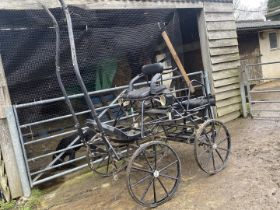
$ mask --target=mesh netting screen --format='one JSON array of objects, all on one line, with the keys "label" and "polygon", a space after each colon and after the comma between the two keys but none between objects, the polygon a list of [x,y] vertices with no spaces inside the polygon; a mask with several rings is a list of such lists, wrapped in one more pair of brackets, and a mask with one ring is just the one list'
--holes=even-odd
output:
[{"label": "mesh netting screen", "polygon": [[[176,11],[171,9],[161,10],[86,10],[75,7],[69,7],[73,21],[75,40],[80,71],[89,91],[103,89],[127,84],[131,78],[140,72],[142,65],[154,62],[155,56],[159,51],[166,51],[158,24],[163,22],[167,23],[167,31],[176,49],[182,45],[179,19]],[[44,10],[15,11],[11,10],[1,10],[0,15],[0,49],[10,93],[13,104],[19,104],[62,96],[55,75],[55,32],[50,19]],[[61,64],[63,81],[69,94],[75,94],[81,92],[73,72],[66,22],[61,8],[50,9],[57,19],[61,28]],[[58,115],[69,113],[62,103],[58,106],[53,103],[52,117]],[[40,120],[46,118],[45,111],[31,117],[29,116],[28,121]],[[79,111],[86,109],[86,107],[80,106]],[[30,110],[26,110],[26,114],[30,114]],[[20,115],[25,115],[23,109]],[[55,110],[60,110],[57,114]]]}]

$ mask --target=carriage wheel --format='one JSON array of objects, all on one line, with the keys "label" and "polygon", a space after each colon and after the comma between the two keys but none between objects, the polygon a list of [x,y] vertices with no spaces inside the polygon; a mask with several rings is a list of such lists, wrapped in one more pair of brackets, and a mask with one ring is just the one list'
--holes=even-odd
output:
[{"label": "carriage wheel", "polygon": [[[129,192],[131,196],[135,201],[143,206],[148,207],[155,207],[164,203],[172,198],[177,189],[180,180],[181,172],[181,166],[179,158],[175,151],[168,145],[160,141],[152,141],[141,145],[135,152],[131,158],[127,168],[127,185]],[[160,156],[157,150],[162,148],[165,147],[166,152]],[[152,158],[147,157],[146,152],[150,153],[151,150],[155,152]]]},{"label": "carriage wheel", "polygon": [[225,167],[229,157],[231,146],[231,140],[227,127],[221,122],[213,119],[207,121],[201,125],[196,134],[194,152],[195,150],[195,158],[197,162],[199,167],[205,172],[212,175],[217,173]]},{"label": "carriage wheel", "polygon": [[112,156],[111,152],[109,152],[109,149],[107,145],[100,139],[99,139],[90,144],[87,145],[87,157],[88,165],[91,169],[91,170],[100,175],[106,177],[111,176],[119,172],[125,168],[126,166],[126,160],[122,159],[118,160]]}]

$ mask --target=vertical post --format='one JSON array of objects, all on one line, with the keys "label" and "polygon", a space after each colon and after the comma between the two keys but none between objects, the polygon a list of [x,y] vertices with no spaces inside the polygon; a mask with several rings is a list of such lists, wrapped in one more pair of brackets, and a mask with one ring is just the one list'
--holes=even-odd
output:
[{"label": "vertical post", "polygon": [[[244,86],[249,82],[245,80],[247,79],[246,78],[244,74],[244,71],[241,67],[240,70],[240,91],[241,95],[242,107],[242,114],[244,118],[246,118],[248,114],[247,109],[246,99],[246,95]],[[246,70],[246,66],[245,64],[245,68]]]},{"label": "vertical post", "polygon": [[12,106],[10,106],[6,108],[6,113],[8,125],[10,131],[11,139],[16,156],[16,162],[17,162],[20,179],[22,186],[23,195],[28,198],[31,194],[31,185],[29,181],[28,174],[28,170],[26,166],[27,162],[25,158],[24,153],[23,151],[24,147],[20,139],[21,137],[20,138],[21,133],[19,133],[16,121],[14,110]]},{"label": "vertical post", "polygon": [[[208,94],[210,94],[214,95],[214,88],[212,76],[211,77],[212,69],[210,55],[206,27],[205,19],[204,15],[205,15],[203,10],[201,10],[197,18],[198,18],[198,28],[200,40],[201,50],[203,64],[204,68],[204,72],[206,77],[206,81]],[[212,110],[213,117],[217,118],[217,111],[215,107],[211,107],[211,112]]]},{"label": "vertical post", "polygon": [[15,198],[19,197],[23,195],[21,182],[17,163],[16,159],[16,155],[13,146],[9,129],[7,119],[5,108],[11,105],[11,103],[7,85],[5,74],[2,62],[1,55],[0,56],[0,136],[1,158],[2,162],[1,163],[2,169],[0,178],[2,182],[0,182],[4,192],[4,194],[7,200],[10,200],[11,198]]},{"label": "vertical post", "polygon": [[252,112],[252,108],[251,105],[252,107],[251,98],[250,90],[251,92],[250,87],[250,82],[249,78],[250,80],[249,73],[247,67],[247,65],[245,65],[245,70],[246,86],[247,91],[249,106],[249,113],[252,118],[253,113]]}]

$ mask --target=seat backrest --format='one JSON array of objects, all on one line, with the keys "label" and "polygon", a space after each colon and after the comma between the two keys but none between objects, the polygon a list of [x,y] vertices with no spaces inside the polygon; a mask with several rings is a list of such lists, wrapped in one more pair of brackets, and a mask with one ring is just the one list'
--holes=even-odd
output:
[{"label": "seat backrest", "polygon": [[158,73],[162,73],[163,72],[163,68],[162,64],[158,63],[154,63],[156,64],[149,64],[142,66],[142,73],[145,75],[149,76],[153,76]]}]

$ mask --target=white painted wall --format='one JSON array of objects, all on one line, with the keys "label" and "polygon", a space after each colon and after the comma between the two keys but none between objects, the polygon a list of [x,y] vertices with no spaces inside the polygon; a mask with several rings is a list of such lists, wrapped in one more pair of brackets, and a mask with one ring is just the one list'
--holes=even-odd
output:
[{"label": "white painted wall", "polygon": [[[280,31],[279,29],[275,30],[271,30],[260,32],[259,35],[260,52],[262,56],[261,57],[261,62],[264,63],[271,62],[275,62],[279,61],[280,62]],[[262,66],[263,76],[265,78],[272,78],[276,77],[280,78],[280,64],[279,62],[279,64],[274,64],[264,65]],[[269,33],[271,32],[276,32],[277,34],[278,44],[278,48],[276,49],[270,49]]]}]

